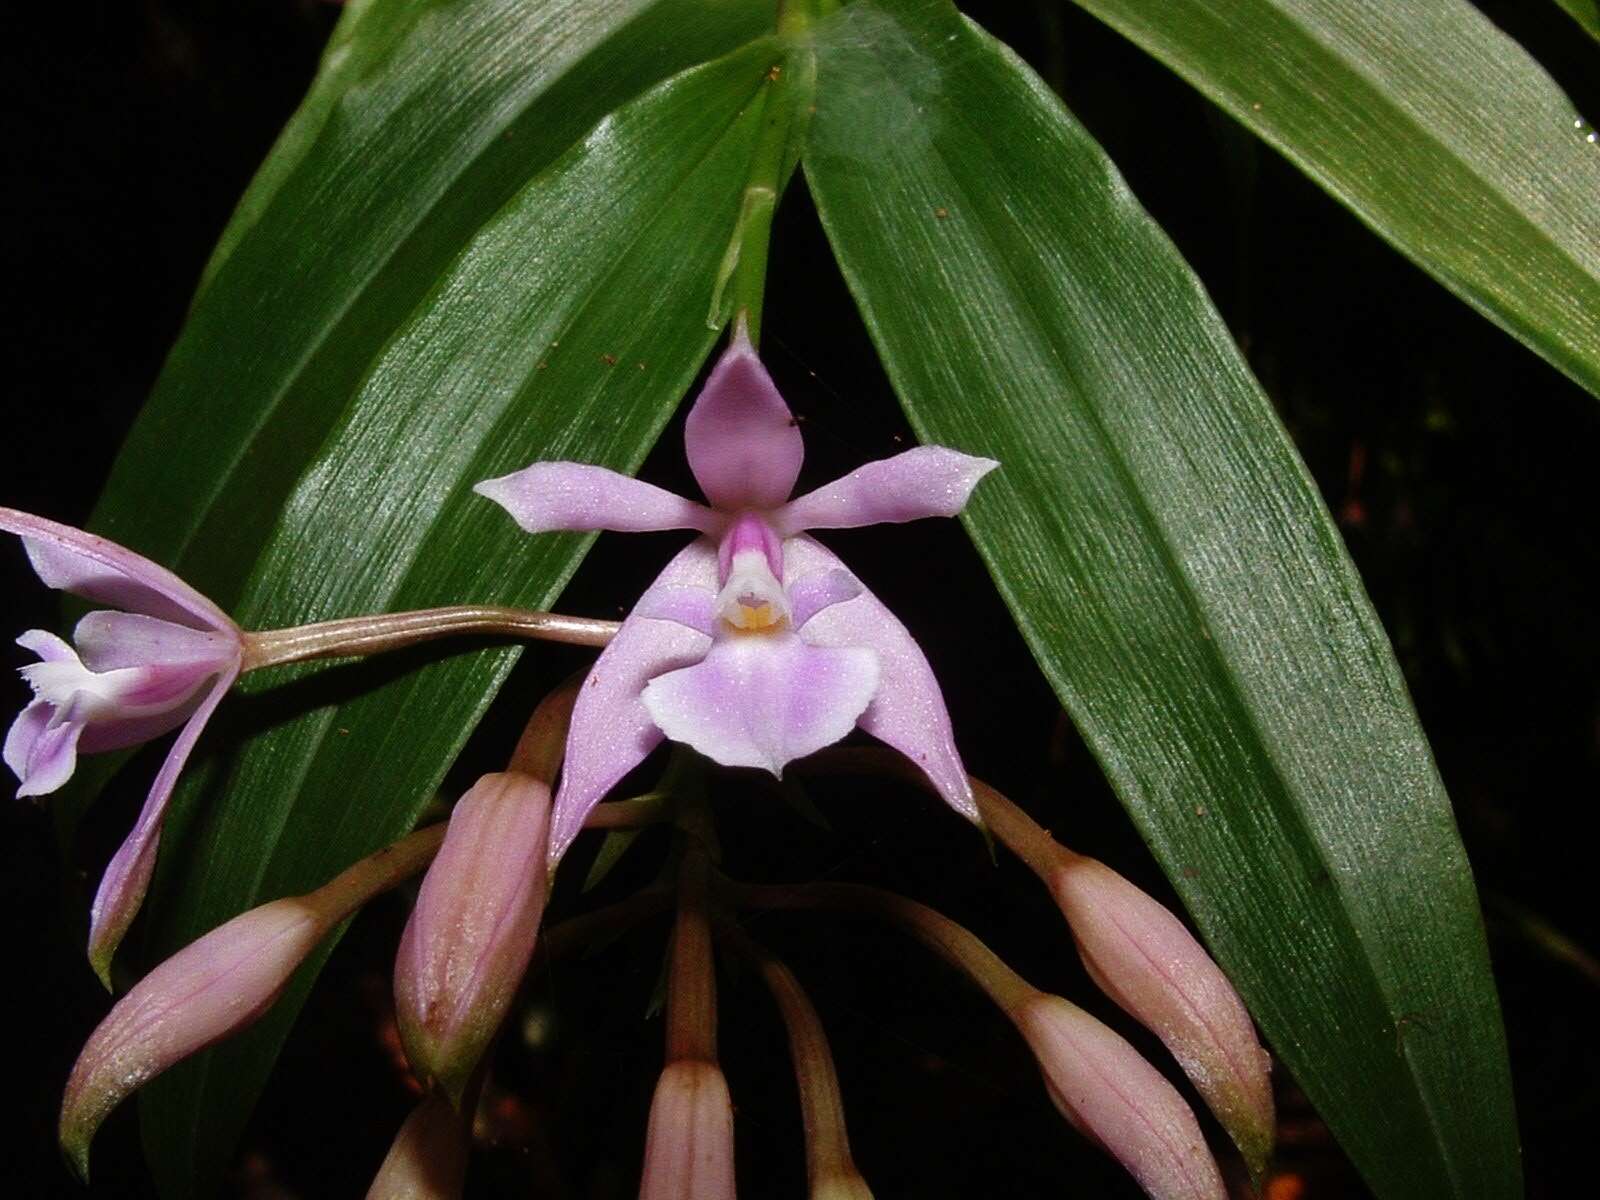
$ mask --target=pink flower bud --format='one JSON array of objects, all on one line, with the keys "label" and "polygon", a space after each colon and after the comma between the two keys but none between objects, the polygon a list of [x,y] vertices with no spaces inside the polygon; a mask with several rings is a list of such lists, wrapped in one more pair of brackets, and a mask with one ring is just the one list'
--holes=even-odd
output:
[{"label": "pink flower bud", "polygon": [[253,909],[222,925],[159,965],[118,1002],[88,1040],[68,1080],[60,1121],[60,1143],[80,1175],[86,1178],[89,1145],[100,1123],[123,1098],[173,1064],[253,1022],[270,1007],[298,965],[340,917],[302,898],[284,899]]},{"label": "pink flower bud", "polygon": [[425,1098],[404,1122],[368,1192],[365,1200],[458,1200],[462,1196],[468,1160],[469,1136],[467,1120],[437,1091]]},{"label": "pink flower bud", "polygon": [[1036,992],[1017,1005],[1011,1016],[1038,1060],[1050,1096],[1067,1121],[1117,1159],[1154,1200],[1226,1200],[1226,1192],[1218,1170],[1191,1110],[1174,1088],[1126,1041],[1093,1017],[1060,997]]},{"label": "pink flower bud", "polygon": [[483,776],[454,807],[440,852],[426,875],[398,951],[395,979],[398,1024],[407,1055],[419,1078],[438,1083],[456,1102],[505,1015],[533,951],[546,896],[550,790],[544,782],[518,771]]},{"label": "pink flower bud", "polygon": [[269,1009],[304,958],[332,928],[370,898],[415,873],[435,853],[442,835],[438,828],[419,831],[355,864],[315,892],[271,902],[233,918],[161,963],[125,995],[90,1036],[68,1079],[59,1124],[60,1145],[81,1176],[87,1178],[89,1145],[100,1123],[126,1096],[180,1060],[248,1026]]},{"label": "pink flower bud", "polygon": [[1110,868],[1093,859],[1063,851],[1047,881],[1070,926],[1090,975],[1104,992],[1161,1039],[1238,1146],[1254,1176],[1259,1178],[1272,1151],[1275,1131],[1274,1105],[1269,1076],[1271,1059],[1259,1043],[1247,1010],[1222,971],[1173,913]]},{"label": "pink flower bud", "polygon": [[681,1059],[668,1064],[657,1083],[649,1117],[640,1200],[733,1200],[735,1193],[732,1102],[724,1076],[716,1064],[700,1059]]}]

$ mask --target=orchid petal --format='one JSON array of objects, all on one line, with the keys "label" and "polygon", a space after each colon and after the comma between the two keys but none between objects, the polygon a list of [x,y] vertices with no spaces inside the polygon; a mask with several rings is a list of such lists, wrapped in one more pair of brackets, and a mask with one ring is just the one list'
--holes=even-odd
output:
[{"label": "orchid petal", "polygon": [[[581,829],[589,813],[605,794],[661,741],[663,736],[639,698],[647,682],[656,675],[699,661],[709,648],[710,638],[683,625],[642,616],[635,609],[593,665],[574,707],[560,786],[551,818],[550,862],[553,867]],[[639,601],[640,609],[654,604],[658,590],[693,588],[714,592],[717,580],[716,543],[701,537],[674,557]]]},{"label": "orchid petal", "polygon": [[941,446],[920,446],[884,460],[872,462],[783,506],[772,517],[780,532],[788,537],[807,529],[848,528],[884,523],[902,523],[928,517],[953,517],[961,511],[978,481],[1000,464],[995,460],[972,456]]},{"label": "orchid petal", "polygon": [[399,945],[394,976],[397,1021],[406,1055],[419,1079],[436,1081],[457,1104],[482,1055],[502,1021],[531,958],[546,898],[549,784],[530,775],[507,771],[481,777],[452,810],[443,844],[425,876]]},{"label": "orchid petal", "polygon": [[0,529],[21,536],[34,570],[45,585],[119,608],[143,613],[195,627],[222,630],[237,628],[222,610],[167,569],[107,539],[17,510],[0,507]]},{"label": "orchid petal", "polygon": [[787,762],[808,755],[847,736],[871,700],[879,682],[878,664],[872,651],[858,646],[824,649],[809,645],[792,633],[735,635],[717,641],[701,663],[654,678],[644,690],[642,703],[667,737],[686,744],[722,765],[764,768],[779,776]]},{"label": "orchid petal", "polygon": [[4,760],[21,781],[16,794],[19,798],[49,794],[64,785],[74,772],[79,740],[84,727],[80,722],[57,719],[57,708],[45,700],[37,700],[27,706],[13,723],[5,741]]},{"label": "orchid petal", "polygon": [[658,587],[650,589],[633,608],[631,615],[650,619],[672,621],[709,637],[715,634],[717,593],[694,587]]},{"label": "orchid petal", "polygon": [[685,426],[685,449],[691,469],[712,506],[727,513],[745,509],[770,509],[782,504],[792,491],[803,459],[803,440],[792,415],[761,362],[741,322],[690,411]]},{"label": "orchid petal", "polygon": [[[820,610],[805,626],[805,641],[817,646],[865,646],[877,654],[881,676],[876,695],[857,723],[864,730],[906,755],[923,771],[943,799],[960,814],[977,824],[980,818],[967,775],[955,745],[951,721],[936,679],[923,652],[899,620],[867,589],[854,599]],[[785,576],[803,578],[810,574],[846,569],[836,555],[803,534],[785,541]]]},{"label": "orchid petal", "polygon": [[241,640],[233,630],[199,630],[143,614],[100,610],[83,616],[74,630],[74,642],[85,666],[96,672],[151,665],[205,667],[210,675],[240,657]]},{"label": "orchid petal", "polygon": [[1011,1015],[1037,1059],[1052,1101],[1069,1123],[1113,1154],[1153,1200],[1226,1200],[1226,1189],[1192,1112],[1177,1091],[1131,1045],[1092,1016],[1058,996],[1039,993],[1026,1000]]},{"label": "orchid petal", "polygon": [[526,532],[607,530],[625,532],[689,529],[710,533],[721,526],[721,519],[707,508],[664,489],[602,467],[568,462],[539,462],[519,471],[475,484],[473,491],[501,505]]},{"label": "orchid petal", "polygon": [[110,961],[142,903],[153,870],[165,810],[179,776],[204,727],[238,675],[237,665],[223,672],[177,736],[152,785],[134,827],[108,865],[91,906],[88,954],[95,971],[108,986]]},{"label": "orchid petal", "polygon": [[28,630],[16,639],[16,644],[35,654],[44,662],[78,662],[78,654],[72,646],[56,635],[43,630]]},{"label": "orchid petal", "polygon": [[96,720],[86,726],[79,744],[79,752],[88,754],[104,752],[141,744],[161,736],[185,724],[206,697],[206,692],[197,688],[186,700],[172,708],[146,715]]},{"label": "orchid petal", "polygon": [[866,589],[846,570],[834,570],[803,576],[792,583],[786,589],[790,604],[790,616],[794,629],[800,630],[817,614],[832,606],[852,600]]}]

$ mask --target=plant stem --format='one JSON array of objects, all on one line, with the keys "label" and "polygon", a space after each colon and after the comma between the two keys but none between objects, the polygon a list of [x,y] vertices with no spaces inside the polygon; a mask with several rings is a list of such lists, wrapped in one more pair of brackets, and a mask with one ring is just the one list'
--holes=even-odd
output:
[{"label": "plant stem", "polygon": [[358,861],[318,889],[303,898],[315,908],[326,906],[326,919],[330,925],[351,914],[373,897],[418,873],[430,863],[443,841],[447,825],[440,823],[417,831]]},{"label": "plant stem", "polygon": [[794,910],[819,910],[871,915],[891,921],[969,977],[1007,1014],[1037,991],[1008,966],[972,932],[929,907],[892,892],[863,885],[818,883],[797,887],[727,884],[728,895],[742,907]]},{"label": "plant stem", "polygon": [[[743,195],[731,253],[734,259],[729,293],[736,319],[742,318],[752,346],[759,347],[772,222],[777,201],[792,164],[792,148],[807,117],[815,80],[814,58],[791,48],[771,69],[764,90],[762,121]],[[804,3],[781,4],[776,24],[778,35],[793,44],[804,36],[812,18]]]},{"label": "plant stem", "polygon": [[581,673],[547,695],[538,705],[529,720],[510,758],[507,770],[527,774],[547,784],[552,784],[562,762],[572,711],[584,677]]},{"label": "plant stem", "polygon": [[710,865],[702,843],[687,837],[678,875],[678,910],[673,936],[668,976],[666,1061],[670,1063],[685,1060],[717,1063],[717,999],[708,900]]},{"label": "plant stem", "polygon": [[762,976],[779,1009],[787,1034],[797,1084],[806,1143],[807,1173],[813,1195],[828,1184],[838,1189],[847,1181],[860,1179],[849,1148],[840,1083],[824,1028],[812,1002],[790,969],[736,926],[727,923],[718,930],[722,937],[748,958]]},{"label": "plant stem", "polygon": [[444,637],[468,635],[498,635],[556,641],[585,646],[606,646],[620,626],[619,622],[489,605],[462,605],[398,613],[344,618],[282,629],[245,633],[244,670],[250,670],[319,658],[361,656],[389,651]]}]

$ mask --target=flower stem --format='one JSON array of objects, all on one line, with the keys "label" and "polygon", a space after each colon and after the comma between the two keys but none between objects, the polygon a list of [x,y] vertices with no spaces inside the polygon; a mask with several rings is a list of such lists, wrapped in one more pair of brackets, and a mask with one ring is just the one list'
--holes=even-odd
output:
[{"label": "flower stem", "polygon": [[813,1195],[825,1184],[860,1178],[849,1147],[841,1089],[826,1034],[814,1005],[789,967],[730,923],[719,930],[722,936],[751,961],[763,978],[778,1007],[785,1026],[798,1089],[806,1145],[807,1171]]},{"label": "flower stem", "polygon": [[951,919],[926,906],[895,893],[863,885],[836,883],[821,883],[795,887],[729,884],[730,896],[742,907],[795,910],[818,910],[872,915],[892,922],[972,979],[1007,1014],[1038,991],[1007,965],[974,934]]},{"label": "flower stem", "polygon": [[563,758],[571,716],[584,676],[579,674],[546,696],[537,706],[529,720],[510,758],[507,770],[529,775],[548,784],[553,783]]},{"label": "flower stem", "polygon": [[661,792],[652,792],[632,798],[602,803],[593,808],[584,823],[584,829],[637,829],[662,822],[671,817],[671,796]]},{"label": "flower stem", "polygon": [[311,907],[322,912],[330,924],[348,916],[373,897],[420,872],[431,862],[443,841],[447,825],[440,823],[417,831],[358,861],[318,889],[305,895],[303,899]]},{"label": "flower stem", "polygon": [[620,626],[618,622],[488,605],[465,605],[346,618],[281,629],[245,633],[244,670],[250,670],[319,658],[362,656],[394,650],[445,637],[468,635],[498,635],[556,641],[585,646],[606,646]]},{"label": "flower stem", "polygon": [[[727,290],[737,319],[743,319],[751,345],[759,347],[772,222],[778,199],[796,161],[795,149],[808,117],[815,81],[815,59],[802,42],[812,20],[808,5],[797,0],[781,4],[777,19],[777,34],[788,43],[782,59],[770,68],[764,90],[761,124],[732,241],[723,269],[731,272]],[[713,300],[713,318],[719,317],[720,302]]]},{"label": "flower stem", "polygon": [[708,901],[710,865],[703,845],[693,838],[686,838],[678,878],[678,911],[674,929],[668,973],[666,1060],[670,1063],[687,1059],[716,1063],[716,986]]},{"label": "flower stem", "polygon": [[[968,776],[984,826],[1042,879],[1046,880],[1061,863],[1082,857],[1061,844],[1003,793],[974,776]],[[911,761],[893,750],[876,747],[831,747],[795,765],[804,769],[833,773],[856,772],[891,776],[933,792],[930,781]]]}]

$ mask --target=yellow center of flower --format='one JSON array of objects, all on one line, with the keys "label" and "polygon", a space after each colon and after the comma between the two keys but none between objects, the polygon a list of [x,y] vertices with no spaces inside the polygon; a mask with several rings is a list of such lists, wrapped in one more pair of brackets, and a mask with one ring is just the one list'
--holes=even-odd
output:
[{"label": "yellow center of flower", "polygon": [[733,630],[744,633],[767,633],[779,630],[787,625],[789,614],[787,600],[781,585],[768,567],[765,557],[756,550],[735,555],[733,569],[718,598],[717,615]]}]

